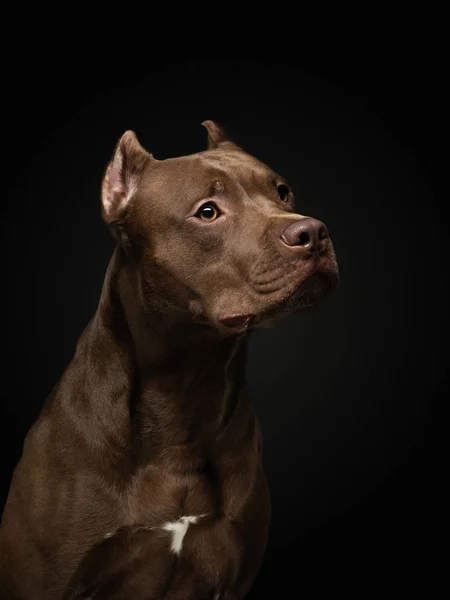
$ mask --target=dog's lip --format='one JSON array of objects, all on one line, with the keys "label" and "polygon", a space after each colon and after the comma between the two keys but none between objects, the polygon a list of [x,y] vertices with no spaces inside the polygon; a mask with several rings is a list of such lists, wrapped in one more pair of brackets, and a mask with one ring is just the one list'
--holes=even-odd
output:
[{"label": "dog's lip", "polygon": [[316,269],[301,281],[300,285],[277,302],[259,313],[252,320],[252,327],[265,326],[260,324],[270,321],[278,316],[291,314],[295,314],[301,311],[311,308],[323,299],[335,291],[339,282],[339,276],[337,266],[333,268],[321,269]]},{"label": "dog's lip", "polygon": [[219,317],[219,322],[223,325],[228,329],[232,331],[240,331],[246,329],[249,325],[254,315],[248,314],[243,315],[235,315],[223,317]]}]

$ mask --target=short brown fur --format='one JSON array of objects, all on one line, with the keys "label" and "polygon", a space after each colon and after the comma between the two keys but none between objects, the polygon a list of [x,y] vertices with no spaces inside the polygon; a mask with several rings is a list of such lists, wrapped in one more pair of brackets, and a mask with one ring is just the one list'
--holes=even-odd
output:
[{"label": "short brown fur", "polygon": [[[296,213],[292,193],[287,183],[271,169],[230,142],[219,125],[207,121],[209,150],[185,157],[157,160],[140,146],[133,132],[127,132],[120,140],[102,183],[102,216],[119,242],[107,270],[98,309],[78,341],[75,354],[25,439],[23,453],[14,474],[0,529],[0,587],[2,599],[60,600],[94,599],[237,600],[244,598],[258,572],[266,546],[270,516],[269,492],[261,464],[262,442],[258,421],[245,389],[244,377],[247,336],[251,328],[270,326],[280,317],[313,304],[337,288],[338,272],[331,241],[327,238],[316,252],[291,242],[292,227],[308,218]],[[171,534],[161,528],[164,523],[175,521],[184,515],[205,515],[188,527],[179,557],[170,548]],[[199,206],[213,200],[222,212],[211,224],[198,217]],[[242,330],[232,325],[235,317],[242,320]],[[288,194],[281,198],[280,185],[287,186]]]}]

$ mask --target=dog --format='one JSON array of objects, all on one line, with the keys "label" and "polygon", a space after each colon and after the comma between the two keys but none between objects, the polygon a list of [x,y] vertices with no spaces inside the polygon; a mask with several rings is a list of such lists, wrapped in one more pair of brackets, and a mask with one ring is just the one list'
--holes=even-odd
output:
[{"label": "dog", "polygon": [[259,424],[244,385],[247,340],[252,328],[273,326],[280,318],[311,306],[337,290],[339,277],[334,248],[324,223],[296,212],[293,190],[286,180],[233,142],[219,124],[207,120],[208,149],[192,155],[159,160],[142,147],[132,130],[120,137],[101,184],[101,214],[117,243],[107,270],[97,310],[78,341],[74,355],[26,437],[23,452],[12,479],[0,529],[0,589],[3,600],[159,599],[172,600],[240,600],[247,594],[259,570],[266,549],[271,509],[269,490],[262,467],[262,440]]}]

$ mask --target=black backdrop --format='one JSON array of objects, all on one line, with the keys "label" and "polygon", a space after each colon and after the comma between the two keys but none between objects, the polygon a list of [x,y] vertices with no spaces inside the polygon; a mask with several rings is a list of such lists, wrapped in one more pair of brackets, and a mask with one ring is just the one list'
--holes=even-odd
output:
[{"label": "black backdrop", "polygon": [[[318,598],[326,588],[363,597],[375,588],[405,591],[433,581],[433,532],[437,528],[431,403],[445,396],[443,334],[446,301],[443,259],[447,232],[442,205],[432,192],[431,167],[436,122],[436,64],[409,40],[408,45],[354,48],[344,55],[336,46],[323,54],[288,51],[278,60],[169,60],[160,50],[158,59],[118,62],[116,51],[83,55],[61,47],[28,51],[26,57],[6,66],[3,116],[2,253],[3,347],[1,398],[2,470],[0,505],[4,503],[13,468],[19,458],[25,433],[38,414],[44,400],[72,356],[77,339],[94,312],[113,243],[100,219],[99,188],[103,170],[119,136],[128,128],[135,129],[142,144],[158,158],[194,153],[206,147],[206,131],[199,125],[204,118],[222,121],[240,145],[283,174],[294,185],[301,212],[322,219],[331,230],[341,270],[341,285],[337,294],[309,313],[286,320],[275,329],[254,333],[247,375],[264,434],[264,462],[272,493],[273,521],[265,563],[250,597],[296,597],[311,589]],[[293,585],[296,592],[279,591]]]}]

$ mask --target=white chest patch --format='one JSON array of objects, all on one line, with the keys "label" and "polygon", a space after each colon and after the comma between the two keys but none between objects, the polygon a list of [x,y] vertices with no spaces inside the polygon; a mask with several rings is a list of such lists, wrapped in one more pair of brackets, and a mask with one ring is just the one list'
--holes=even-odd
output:
[{"label": "white chest patch", "polygon": [[175,554],[179,555],[181,551],[182,547],[183,540],[190,525],[197,523],[200,518],[205,515],[200,515],[198,516],[183,516],[177,521],[173,522],[169,522],[162,526],[163,529],[172,533],[171,549]]}]

